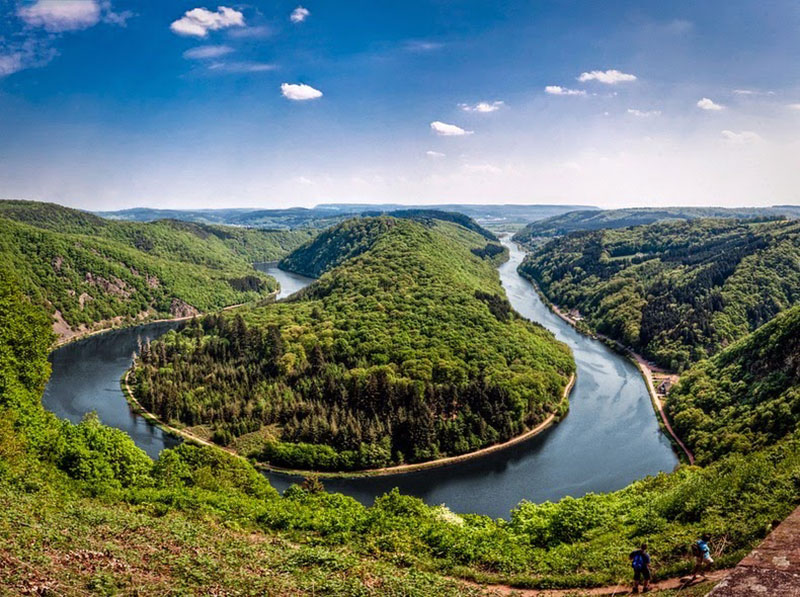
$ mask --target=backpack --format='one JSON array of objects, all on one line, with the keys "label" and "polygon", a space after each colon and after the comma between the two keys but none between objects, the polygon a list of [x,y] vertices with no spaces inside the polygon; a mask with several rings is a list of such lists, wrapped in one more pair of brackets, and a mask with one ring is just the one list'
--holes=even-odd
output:
[{"label": "backpack", "polygon": [[702,553],[702,551],[698,543],[694,542],[691,546],[691,552],[694,557],[701,557]]},{"label": "backpack", "polygon": [[632,562],[633,569],[637,571],[642,571],[645,567],[645,563],[642,551],[637,551],[634,555]]}]

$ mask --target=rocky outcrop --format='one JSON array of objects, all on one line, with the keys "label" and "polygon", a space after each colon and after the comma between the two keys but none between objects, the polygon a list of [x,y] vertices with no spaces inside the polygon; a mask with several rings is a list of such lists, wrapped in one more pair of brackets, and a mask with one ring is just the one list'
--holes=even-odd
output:
[{"label": "rocky outcrop", "polygon": [[739,563],[729,576],[724,579],[709,593],[709,597],[740,597],[765,596],[800,597],[800,506],[776,528],[772,532],[761,544]]},{"label": "rocky outcrop", "polygon": [[179,318],[197,316],[200,312],[194,307],[178,298],[174,298],[171,303],[170,310],[171,317]]}]

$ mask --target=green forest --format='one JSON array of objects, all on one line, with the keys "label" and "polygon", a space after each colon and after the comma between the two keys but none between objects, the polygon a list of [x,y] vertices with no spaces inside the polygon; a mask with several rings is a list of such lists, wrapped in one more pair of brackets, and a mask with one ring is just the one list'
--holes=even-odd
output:
[{"label": "green forest", "polygon": [[603,210],[577,210],[532,222],[528,224],[513,236],[513,240],[531,248],[554,237],[578,231],[625,228],[661,222],[687,221],[704,218],[769,219],[800,218],[800,207],[787,205],[770,207],[749,208],[694,207],[654,208],[630,208]]},{"label": "green forest", "polygon": [[135,373],[135,396],[142,406],[169,423],[204,428],[215,442],[228,446],[245,436],[262,438],[261,442],[249,442],[246,455],[278,466],[308,470],[362,470],[461,454],[510,439],[539,424],[551,414],[564,412],[563,391],[575,367],[568,349],[543,328],[520,318],[509,306],[494,266],[505,251],[474,231],[426,216],[422,221],[384,217],[353,219],[324,232],[280,262],[284,268],[321,278],[288,301],[207,316],[143,348]]},{"label": "green forest", "polygon": [[14,272],[3,269],[0,278],[0,548],[0,567],[6,587],[15,592],[39,590],[68,594],[164,593],[169,592],[262,594],[266,591],[307,594],[478,595],[480,588],[461,584],[457,579],[509,583],[521,587],[584,587],[606,584],[628,576],[627,554],[631,546],[647,540],[660,577],[684,574],[690,569],[685,547],[702,531],[725,548],[717,559],[719,566],[732,565],[800,502],[800,436],[796,434],[747,455],[724,455],[704,468],[683,466],[677,472],[641,480],[618,492],[542,504],[522,503],[505,520],[458,513],[392,492],[365,508],[351,498],[319,491],[319,482],[295,485],[280,496],[250,464],[217,449],[184,444],[152,461],[123,433],[104,426],[93,416],[75,426],[44,411],[39,400],[50,369],[46,358],[53,338],[46,311],[23,296]]},{"label": "green forest", "polygon": [[56,331],[65,336],[92,329],[99,324],[134,322],[157,317],[189,315],[266,297],[278,287],[274,279],[253,269],[252,262],[277,260],[314,236],[308,231],[262,231],[170,221],[159,221],[150,223],[114,222],[83,212],[51,204],[19,201],[0,201],[0,261],[18,274],[25,293],[53,314]]},{"label": "green forest", "polygon": [[765,323],[800,299],[800,221],[760,221],[723,219],[701,219],[687,222],[665,222],[625,229],[576,232],[553,240],[533,251],[520,266],[520,273],[534,281],[549,300],[565,309],[577,309],[588,326],[630,347],[672,370],[680,371],[698,361],[714,354]]},{"label": "green forest", "polygon": [[676,430],[691,448],[700,463],[706,463],[729,453],[748,453],[772,444],[796,431],[800,422],[800,304],[780,314],[751,334],[709,359],[698,363],[682,376],[679,384],[669,392],[667,410]]}]

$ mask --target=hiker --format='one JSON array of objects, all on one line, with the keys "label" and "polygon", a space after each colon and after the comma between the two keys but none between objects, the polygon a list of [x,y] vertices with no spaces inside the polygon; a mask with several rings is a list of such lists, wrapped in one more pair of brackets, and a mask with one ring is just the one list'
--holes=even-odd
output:
[{"label": "hiker", "polygon": [[692,554],[695,559],[695,567],[694,565],[692,580],[695,580],[699,573],[703,578],[707,578],[705,572],[713,563],[713,559],[711,556],[709,544],[710,538],[709,534],[703,534],[701,538],[692,544]]},{"label": "hiker", "polygon": [[631,552],[629,556],[634,572],[634,578],[633,593],[639,593],[639,584],[642,583],[643,587],[643,592],[649,592],[650,574],[650,556],[647,552],[647,545],[643,543],[638,550]]}]

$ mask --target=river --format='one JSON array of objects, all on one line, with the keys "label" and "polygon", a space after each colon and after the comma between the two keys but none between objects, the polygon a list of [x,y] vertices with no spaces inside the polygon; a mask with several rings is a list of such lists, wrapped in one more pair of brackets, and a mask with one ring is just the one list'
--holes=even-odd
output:
[{"label": "river", "polygon": [[[386,477],[323,480],[326,489],[349,495],[368,505],[376,497],[396,487],[431,504],[445,503],[456,512],[474,512],[502,518],[523,499],[537,502],[618,489],[646,475],[673,470],[678,461],[667,439],[660,431],[642,376],[634,365],[599,342],[582,335],[549,311],[531,286],[515,271],[525,254],[506,239],[511,258],[499,268],[500,277],[512,305],[522,315],[545,326],[572,349],[577,365],[577,381],[570,397],[570,412],[562,422],[524,443],[478,459],[436,469]],[[44,406],[58,415],[77,422],[88,411],[96,410],[104,423],[125,430],[151,457],[179,441],[129,411],[118,381],[128,367],[139,338],[156,337],[177,324],[161,323],[110,332],[67,345],[51,353],[53,372],[43,398]],[[311,280],[268,266],[258,267],[276,277],[282,286],[280,299],[308,284]],[[299,479],[284,475],[266,474],[274,486],[281,491]]]}]

